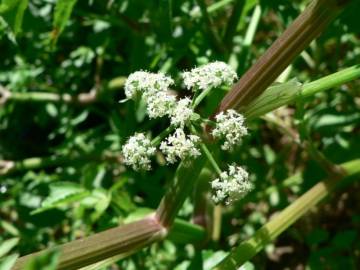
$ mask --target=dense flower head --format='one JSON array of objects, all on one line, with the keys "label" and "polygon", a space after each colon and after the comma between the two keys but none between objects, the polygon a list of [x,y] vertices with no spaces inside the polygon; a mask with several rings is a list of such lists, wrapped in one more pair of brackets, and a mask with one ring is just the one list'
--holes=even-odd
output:
[{"label": "dense flower head", "polygon": [[150,96],[146,99],[147,107],[147,114],[148,114],[150,118],[155,118],[162,117],[166,115],[171,115],[176,105],[176,97],[172,95],[169,95],[167,92],[163,91],[161,92],[157,92]]},{"label": "dense flower head", "polygon": [[151,162],[150,157],[155,154],[156,148],[151,145],[151,141],[142,133],[138,133],[130,137],[126,143],[122,148],[123,160],[126,165],[131,166],[135,170],[151,170]]},{"label": "dense flower head", "polygon": [[179,160],[186,161],[196,157],[200,155],[200,150],[199,152],[198,145],[201,139],[195,135],[186,135],[182,128],[177,128],[173,135],[168,136],[166,140],[162,142],[160,146],[160,150],[165,154],[166,161],[169,163],[174,163]]},{"label": "dense flower head", "polygon": [[222,202],[228,205],[239,199],[243,198],[248,192],[252,190],[253,186],[249,179],[249,175],[247,171],[241,166],[237,166],[233,164],[234,165],[229,165],[228,170],[221,173],[219,178],[217,178],[211,182],[211,186],[214,192],[212,198],[215,203],[220,203]]},{"label": "dense flower head", "polygon": [[184,127],[185,124],[189,122],[194,114],[194,112],[191,106],[192,101],[188,98],[183,98],[178,101],[176,106],[174,109],[171,114],[171,124],[175,125],[176,126]]},{"label": "dense flower head", "polygon": [[224,150],[232,150],[236,145],[240,143],[243,136],[247,135],[247,129],[244,124],[244,117],[233,109],[230,109],[225,112],[218,113],[215,117],[216,123],[216,127],[213,129],[212,134],[215,138],[219,138],[224,139],[224,144],[220,147]]},{"label": "dense flower head", "polygon": [[187,72],[184,72],[182,75],[186,88],[191,89],[194,91],[197,89],[204,90],[211,88],[217,87],[223,85],[231,85],[237,77],[236,73],[230,66],[223,62],[217,61],[195,68]]},{"label": "dense flower head", "polygon": [[162,91],[167,91],[170,85],[171,85],[175,82],[171,78],[167,76],[162,73],[152,73],[145,71],[136,71],[128,76],[125,85],[125,94],[128,99],[132,99],[136,97],[139,93],[144,95],[146,98],[153,95],[154,93]]}]

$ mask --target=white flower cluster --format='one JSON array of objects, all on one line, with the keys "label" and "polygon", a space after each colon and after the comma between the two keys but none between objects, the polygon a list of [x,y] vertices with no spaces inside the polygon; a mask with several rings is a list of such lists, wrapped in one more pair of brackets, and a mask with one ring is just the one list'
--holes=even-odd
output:
[{"label": "white flower cluster", "polygon": [[176,104],[176,97],[172,95],[170,95],[166,92],[157,92],[150,96],[146,99],[147,107],[147,113],[150,118],[156,118],[171,114],[173,111]]},{"label": "white flower cluster", "polygon": [[191,109],[191,105],[192,101],[188,98],[182,98],[184,99],[180,99],[171,114],[171,123],[175,126],[185,127],[183,126],[190,121],[194,113],[192,107]]},{"label": "white flower cluster", "polygon": [[145,98],[149,97],[158,92],[167,91],[170,85],[174,84],[174,82],[171,78],[167,76],[162,73],[152,73],[145,71],[138,71],[129,75],[124,86],[125,90],[125,94],[128,99],[132,99],[136,97],[137,94],[144,94]]},{"label": "white flower cluster", "polygon": [[194,92],[196,89],[205,90],[211,88],[217,87],[221,85],[231,85],[237,77],[236,73],[230,66],[223,62],[217,61],[195,68],[188,72],[184,72],[182,75],[185,85],[188,89],[192,89]]},{"label": "white flower cluster", "polygon": [[190,159],[198,156],[201,154],[197,146],[200,142],[200,138],[195,135],[186,135],[182,128],[177,128],[173,135],[169,136],[166,140],[162,142],[160,146],[160,150],[165,154],[167,162],[170,163],[174,163],[179,160],[186,161]]},{"label": "white flower cluster", "polygon": [[247,135],[247,129],[244,124],[244,117],[232,109],[230,109],[225,112],[226,113],[222,112],[215,116],[216,123],[216,127],[213,129],[212,134],[215,138],[219,138],[224,139],[224,144],[220,147],[224,150],[232,150],[236,145],[240,143],[243,136]]},{"label": "white flower cluster", "polygon": [[144,71],[137,71],[137,72],[130,74],[125,84],[125,94],[128,99],[132,99],[141,94],[145,99],[147,107],[147,113],[150,118],[155,118],[162,117],[167,115],[171,117],[171,123],[174,125],[183,127],[190,119],[193,114],[193,111],[191,107],[191,100],[187,98],[182,99],[177,102],[176,97],[168,93],[169,86],[175,82],[170,78],[161,73],[152,73]]},{"label": "white flower cluster", "polygon": [[220,174],[220,177],[216,179],[211,182],[211,186],[214,191],[212,198],[215,203],[219,203],[223,202],[228,205],[239,199],[242,199],[248,192],[252,190],[253,186],[249,179],[249,175],[247,171],[243,167],[234,165],[229,165],[228,171],[225,171]]},{"label": "white flower cluster", "polygon": [[151,164],[150,157],[155,154],[156,148],[151,145],[151,141],[142,133],[138,133],[133,136],[129,138],[127,142],[122,148],[123,160],[126,165],[131,166],[135,170],[151,170]]}]

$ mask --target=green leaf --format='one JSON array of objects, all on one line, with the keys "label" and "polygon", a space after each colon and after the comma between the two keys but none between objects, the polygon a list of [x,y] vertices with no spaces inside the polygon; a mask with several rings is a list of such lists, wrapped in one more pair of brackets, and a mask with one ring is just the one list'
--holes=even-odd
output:
[{"label": "green leaf", "polygon": [[11,270],[12,267],[15,263],[19,255],[17,254],[13,254],[11,255],[10,255],[1,259],[0,262],[0,269],[3,270]]},{"label": "green leaf", "polygon": [[0,244],[0,258],[7,254],[8,252],[18,244],[19,240],[19,238],[12,238],[7,240],[6,240]]},{"label": "green leaf", "polygon": [[28,5],[28,0],[4,0],[0,5],[0,13],[1,15],[7,23],[12,29],[15,34],[18,34],[21,30],[21,29],[24,13]]},{"label": "green leaf", "polygon": [[56,268],[59,256],[60,253],[56,250],[54,250],[35,257],[32,260],[28,262],[24,268],[24,270],[40,270],[38,269],[45,270],[55,270]]},{"label": "green leaf", "polygon": [[73,202],[82,200],[82,199],[90,194],[90,192],[82,187],[78,184],[69,182],[58,182],[50,185],[50,195],[42,202],[42,207],[31,212],[31,214],[35,214],[57,207],[69,204]]},{"label": "green leaf", "polygon": [[63,31],[69,19],[75,4],[76,4],[77,0],[58,0],[56,4],[54,17],[53,22],[53,30],[51,39],[52,39],[53,44],[54,46],[59,36]]}]

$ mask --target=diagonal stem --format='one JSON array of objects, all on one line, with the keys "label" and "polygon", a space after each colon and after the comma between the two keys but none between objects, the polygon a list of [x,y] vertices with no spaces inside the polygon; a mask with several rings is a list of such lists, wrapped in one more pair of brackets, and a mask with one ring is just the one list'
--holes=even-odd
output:
[{"label": "diagonal stem", "polygon": [[218,111],[222,111],[230,108],[239,109],[246,105],[257,97],[275,80],[300,52],[306,48],[310,43],[314,39],[320,34],[336,15],[341,11],[345,1],[331,0],[314,0],[305,10],[290,26],[272,45],[265,53],[242,77],[233,87],[231,91],[227,94],[219,106]]},{"label": "diagonal stem", "polygon": [[[239,269],[239,267],[258,253],[268,244],[274,240],[283,232],[288,228],[331,193],[339,182],[335,178],[321,181],[300,197],[272,219],[261,228],[249,239],[243,242],[237,247],[222,261],[215,268],[215,270],[232,270]],[[360,174],[360,158],[343,164],[341,165],[346,172],[348,176],[354,176]]]}]

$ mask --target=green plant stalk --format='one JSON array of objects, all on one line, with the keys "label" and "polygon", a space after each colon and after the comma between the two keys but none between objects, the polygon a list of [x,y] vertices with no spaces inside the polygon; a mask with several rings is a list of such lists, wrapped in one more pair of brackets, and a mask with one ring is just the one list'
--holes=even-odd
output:
[{"label": "green plant stalk", "polygon": [[181,162],[177,170],[173,181],[162,199],[156,212],[157,217],[159,221],[165,228],[169,228],[172,224],[178,212],[182,206],[185,200],[189,194],[199,175],[206,162],[206,157],[200,156],[192,162],[185,163]]},{"label": "green plant stalk", "polygon": [[175,129],[175,127],[171,125],[172,126],[170,126],[165,129],[153,139],[152,139],[151,143],[154,147],[155,146],[159,145],[162,140]]},{"label": "green plant stalk", "polygon": [[19,102],[50,102],[59,103],[59,102],[63,103],[74,104],[88,104],[92,103],[96,101],[96,97],[95,93],[90,91],[89,93],[82,93],[78,95],[74,96],[67,94],[62,94],[42,92],[23,92],[25,93],[15,92],[11,93],[7,100]]},{"label": "green plant stalk", "polygon": [[[201,147],[202,152],[208,160],[211,165],[217,174],[220,176],[220,175],[222,172],[220,168],[215,159],[208,148],[207,147],[205,143],[201,142],[200,145],[200,149]],[[191,126],[190,129],[192,133],[193,134],[199,136],[199,135],[195,127],[193,126]]]},{"label": "green plant stalk", "polygon": [[[204,229],[200,226],[190,223],[180,219],[175,219],[174,224],[171,229],[169,233],[167,238],[172,241],[176,243],[182,244],[193,243],[201,243],[206,237],[206,233]],[[132,253],[123,253],[96,263],[85,267],[81,268],[81,270],[96,270],[101,269],[107,267],[128,256],[132,254],[137,251],[132,251]]]},{"label": "green plant stalk", "polygon": [[[272,219],[261,228],[249,239],[243,242],[237,247],[221,262],[214,268],[217,270],[234,270],[249,260],[265,247],[268,244],[274,240],[283,232],[293,224],[328,195],[332,193],[338,182],[336,178],[322,181],[318,183]],[[356,175],[360,173],[360,159],[356,159],[345,163],[341,165],[348,176]]]},{"label": "green plant stalk", "polygon": [[[124,253],[128,254],[163,238],[167,235],[167,229],[160,225],[154,214],[138,221],[121,226],[90,236],[86,238],[77,240],[57,247],[61,252],[57,269],[60,270],[74,270],[116,255]],[[21,270],[28,260],[35,256],[42,254],[48,250],[43,251],[19,258],[13,268],[13,270]]]},{"label": "green plant stalk", "polygon": [[282,84],[270,86],[266,91],[248,105],[241,110],[241,111],[249,121],[285,105],[293,103],[299,98],[306,98],[316,94],[317,93],[337,87],[360,77],[360,65],[356,65],[329,75],[317,80],[302,85],[294,80],[289,80],[291,81]]},{"label": "green plant stalk", "polygon": [[340,12],[347,1],[335,0],[314,0],[309,5],[301,14],[287,29],[272,45],[265,53],[242,77],[233,87],[231,91],[225,96],[218,108],[218,111],[223,111],[230,108],[237,109],[247,105],[261,94],[283,71],[293,60],[296,56],[310,44]]},{"label": "green plant stalk", "polygon": [[[83,105],[90,104],[97,101],[98,98],[95,91],[90,91],[87,93],[81,93],[77,95],[63,94],[47,92],[12,92],[9,90],[4,88],[0,88],[0,103],[4,103],[8,101],[21,102],[51,102],[56,103],[77,104],[81,104]],[[110,91],[114,91],[123,87],[126,81],[126,77],[118,77],[110,80],[107,87]],[[5,97],[1,97],[1,96],[5,94]]]},{"label": "green plant stalk", "polygon": [[116,156],[106,155],[107,154],[102,155],[84,154],[85,155],[70,157],[72,156],[61,156],[39,157],[35,157],[29,158],[19,161],[0,161],[0,165],[5,164],[3,169],[0,168],[0,176],[5,176],[10,174],[24,171],[29,170],[35,170],[52,167],[65,165],[70,164],[92,161],[111,160],[117,161],[118,158]]},{"label": "green plant stalk", "polygon": [[327,76],[323,77],[322,78],[315,81],[304,84],[304,85],[301,91],[301,96],[305,98],[313,95],[319,92],[333,88],[339,86],[348,82],[356,79],[360,77],[360,65],[354,65],[354,66],[347,68]]}]

